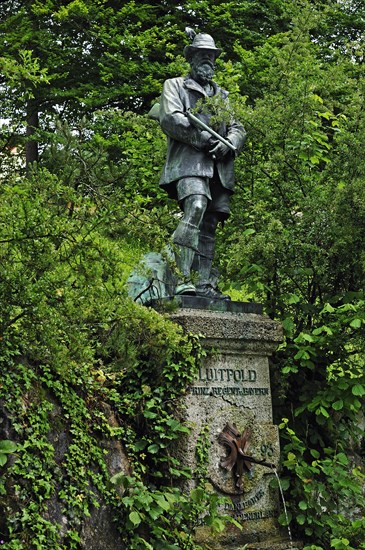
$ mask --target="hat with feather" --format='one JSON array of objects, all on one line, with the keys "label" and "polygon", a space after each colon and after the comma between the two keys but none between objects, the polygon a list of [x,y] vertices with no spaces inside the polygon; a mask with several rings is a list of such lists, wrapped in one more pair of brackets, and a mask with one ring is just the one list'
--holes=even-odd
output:
[{"label": "hat with feather", "polygon": [[197,34],[194,30],[189,27],[185,27],[185,31],[188,36],[193,42],[189,45],[185,46],[183,53],[188,61],[192,54],[198,50],[206,50],[210,51],[214,53],[216,58],[222,53],[222,49],[216,48],[214,40],[209,34],[201,33]]}]

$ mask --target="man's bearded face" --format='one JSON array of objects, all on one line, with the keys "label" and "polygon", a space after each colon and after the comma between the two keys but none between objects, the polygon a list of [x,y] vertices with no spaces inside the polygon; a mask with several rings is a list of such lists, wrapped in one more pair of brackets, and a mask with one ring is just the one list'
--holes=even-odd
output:
[{"label": "man's bearded face", "polygon": [[214,65],[215,57],[214,53],[207,50],[204,50],[195,52],[191,59],[190,63],[191,69],[191,74],[194,79],[202,85],[209,83],[213,79],[215,69]]}]

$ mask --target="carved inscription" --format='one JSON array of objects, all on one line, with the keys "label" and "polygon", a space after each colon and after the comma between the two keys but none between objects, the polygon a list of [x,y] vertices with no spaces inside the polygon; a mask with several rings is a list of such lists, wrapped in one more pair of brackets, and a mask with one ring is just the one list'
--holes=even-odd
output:
[{"label": "carved inscription", "polygon": [[199,372],[198,383],[212,383],[209,385],[198,385],[190,388],[190,394],[198,396],[270,396],[269,387],[252,387],[251,384],[257,382],[257,371],[253,369],[207,368],[200,367]]},{"label": "carved inscription", "polygon": [[240,369],[218,368],[199,368],[199,381],[204,382],[208,381],[209,382],[255,382],[257,379],[257,371],[253,369]]},{"label": "carved inscription", "polygon": [[226,503],[224,506],[224,511],[229,513],[233,518],[247,521],[251,521],[263,519],[265,518],[276,517],[278,513],[277,510],[265,510],[245,511],[246,509],[256,505],[265,495],[265,491],[261,488],[257,493],[250,498],[236,502],[230,503]]},{"label": "carved inscription", "polygon": [[[233,518],[237,520],[250,521],[255,521],[270,518],[278,518],[278,510],[268,510],[266,511],[260,511],[248,512],[236,513],[234,512],[231,514]],[[205,525],[204,517],[197,520],[197,525]]]},{"label": "carved inscription", "polygon": [[278,514],[278,510],[267,510],[265,511],[242,512],[241,513],[235,512],[233,513],[233,517],[238,520],[249,521],[255,521],[267,518],[277,518]]},{"label": "carved inscription", "polygon": [[225,511],[232,511],[236,513],[240,512],[245,509],[252,506],[261,500],[265,494],[264,490],[260,489],[255,495],[245,501],[233,503],[225,503],[224,508]]},{"label": "carved inscription", "polygon": [[269,396],[269,388],[254,388],[225,387],[214,387],[200,386],[190,387],[190,391],[192,395],[210,396],[236,395],[243,396],[247,395],[264,396]]}]

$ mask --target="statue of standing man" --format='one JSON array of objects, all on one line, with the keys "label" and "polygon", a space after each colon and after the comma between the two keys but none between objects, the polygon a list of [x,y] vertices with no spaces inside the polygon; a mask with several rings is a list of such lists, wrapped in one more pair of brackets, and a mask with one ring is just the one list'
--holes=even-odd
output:
[{"label": "statue of standing man", "polygon": [[[183,216],[173,234],[173,241],[176,247],[176,261],[181,277],[176,288],[175,295],[187,294],[206,297],[212,299],[230,299],[218,290],[211,275],[215,248],[215,235],[218,224],[227,219],[230,213],[230,199],[234,189],[234,159],[244,145],[246,133],[242,125],[238,121],[222,122],[214,136],[209,130],[210,114],[205,112],[195,113],[197,121],[193,122],[189,111],[196,108],[197,101],[218,96],[226,103],[229,93],[220,88],[213,80],[216,59],[221,53],[210,34],[194,34],[192,44],[185,47],[184,54],[190,65],[190,73],[186,76],[166,80],[162,92],[159,115],[160,124],[168,139],[168,146],[166,163],[161,177],[160,184],[170,196],[177,200],[183,212]],[[203,122],[208,128],[203,130],[199,121]]]}]

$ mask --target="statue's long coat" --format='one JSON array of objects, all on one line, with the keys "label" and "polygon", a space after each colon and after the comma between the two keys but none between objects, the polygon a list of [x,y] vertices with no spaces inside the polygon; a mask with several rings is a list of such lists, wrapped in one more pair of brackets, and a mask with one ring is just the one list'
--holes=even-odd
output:
[{"label": "statue's long coat", "polygon": [[[167,159],[159,184],[164,187],[171,197],[176,198],[176,182],[181,178],[190,176],[213,177],[215,160],[204,150],[206,142],[201,134],[201,130],[195,127],[186,114],[189,109],[194,109],[198,100],[208,96],[202,87],[190,77],[179,77],[165,81],[161,98],[159,116],[161,127],[168,137]],[[232,193],[234,188],[234,155],[229,152],[222,161],[217,161],[216,165],[222,185]],[[244,144],[246,134],[243,127],[240,123],[233,121],[227,125],[223,123],[218,133],[228,139],[236,148],[238,153]],[[227,101],[228,93],[213,83],[215,95],[220,94],[223,99]],[[199,118],[209,126],[209,114],[198,114]]]}]

